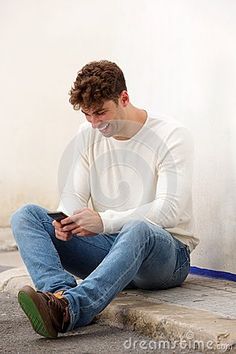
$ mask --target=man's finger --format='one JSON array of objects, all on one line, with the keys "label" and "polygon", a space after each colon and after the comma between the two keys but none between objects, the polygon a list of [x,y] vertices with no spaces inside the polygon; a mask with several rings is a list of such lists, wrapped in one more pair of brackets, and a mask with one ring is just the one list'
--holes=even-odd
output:
[{"label": "man's finger", "polygon": [[79,234],[84,230],[80,227],[78,227],[74,229],[70,232],[74,235],[77,234]]},{"label": "man's finger", "polygon": [[73,217],[68,217],[63,219],[59,222],[63,225],[68,224],[69,224],[75,221],[71,218]]},{"label": "man's finger", "polygon": [[57,238],[61,240],[66,241],[70,240],[73,236],[70,232],[66,232],[58,231],[58,229],[55,233],[56,237]]},{"label": "man's finger", "polygon": [[60,222],[56,221],[57,220],[53,220],[52,225],[56,228],[60,228],[61,226]]},{"label": "man's finger", "polygon": [[69,224],[64,226],[62,225],[63,226],[61,230],[61,231],[66,232],[64,231],[68,232],[66,231],[72,231],[74,229],[79,227],[79,225],[75,223],[71,223]]},{"label": "man's finger", "polygon": [[[92,232],[88,230],[81,228],[80,228],[78,232],[77,231],[76,235],[81,236],[93,236],[98,234],[93,232]],[[74,235],[73,231],[72,232]]]}]

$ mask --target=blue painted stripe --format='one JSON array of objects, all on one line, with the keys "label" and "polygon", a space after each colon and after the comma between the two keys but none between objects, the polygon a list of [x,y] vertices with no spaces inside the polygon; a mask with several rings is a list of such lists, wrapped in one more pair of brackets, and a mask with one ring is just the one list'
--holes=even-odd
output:
[{"label": "blue painted stripe", "polygon": [[236,282],[236,274],[230,273],[229,272],[217,271],[209,269],[201,268],[193,266],[191,266],[190,271],[191,274],[194,274],[208,277],[215,278],[223,279],[227,280],[234,281]]}]

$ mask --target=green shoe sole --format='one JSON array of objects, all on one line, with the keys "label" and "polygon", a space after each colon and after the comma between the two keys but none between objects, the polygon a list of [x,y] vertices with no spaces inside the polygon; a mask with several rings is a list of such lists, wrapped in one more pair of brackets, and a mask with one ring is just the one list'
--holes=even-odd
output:
[{"label": "green shoe sole", "polygon": [[38,334],[47,338],[55,338],[57,337],[57,333],[50,333],[50,332],[47,327],[45,321],[42,317],[37,307],[32,299],[28,294],[23,291],[19,291],[18,296],[18,301],[22,309],[26,315],[29,319],[33,328]]}]

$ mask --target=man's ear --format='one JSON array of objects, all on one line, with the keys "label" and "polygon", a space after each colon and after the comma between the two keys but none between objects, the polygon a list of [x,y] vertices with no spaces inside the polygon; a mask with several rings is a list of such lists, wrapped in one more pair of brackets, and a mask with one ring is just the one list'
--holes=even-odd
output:
[{"label": "man's ear", "polygon": [[129,96],[127,91],[125,90],[121,92],[120,96],[119,100],[120,98],[120,102],[123,107],[126,107],[129,103]]}]

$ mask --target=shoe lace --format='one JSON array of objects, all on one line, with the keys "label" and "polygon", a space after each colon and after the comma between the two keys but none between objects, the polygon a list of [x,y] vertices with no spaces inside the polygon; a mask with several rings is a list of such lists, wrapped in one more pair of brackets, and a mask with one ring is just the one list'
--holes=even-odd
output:
[{"label": "shoe lace", "polygon": [[45,296],[49,307],[55,314],[55,312],[58,314],[57,319],[54,324],[58,331],[63,332],[65,331],[69,324],[69,320],[70,318],[69,316],[68,303],[67,299],[65,297],[61,297],[59,298],[53,294],[49,292],[45,292],[43,293]]}]

